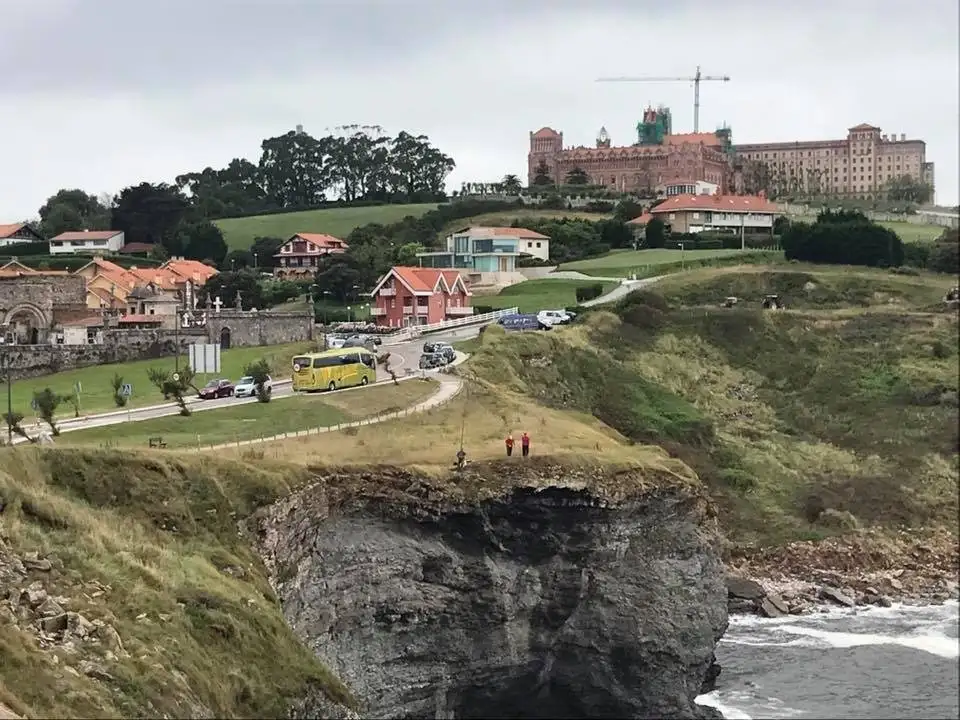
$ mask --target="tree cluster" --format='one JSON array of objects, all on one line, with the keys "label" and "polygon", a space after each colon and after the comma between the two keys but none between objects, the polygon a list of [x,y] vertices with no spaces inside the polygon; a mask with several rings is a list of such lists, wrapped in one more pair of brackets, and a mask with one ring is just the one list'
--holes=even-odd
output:
[{"label": "tree cluster", "polygon": [[839,210],[822,212],[812,224],[796,222],[789,225],[782,237],[781,242],[787,259],[813,263],[855,265],[874,267],[898,267],[903,264],[904,250],[899,236],[894,232],[871,221],[858,211]]},{"label": "tree cluster", "polygon": [[550,237],[549,253],[550,257],[550,264],[559,264],[583,259],[603,254],[613,249],[632,248],[634,243],[634,237],[631,230],[622,219],[613,218],[596,221],[578,218],[563,217],[558,219],[552,218],[539,218],[515,220],[511,223],[512,227],[523,227]]},{"label": "tree cluster", "polygon": [[[173,183],[143,183],[125,188],[115,197],[98,198],[78,189],[64,189],[51,196],[40,209],[40,230],[46,238],[70,230],[123,230],[127,241],[154,244],[160,259],[176,255],[224,267],[228,248],[213,219],[316,207],[332,200],[342,203],[371,204],[437,201],[444,198],[444,182],[456,163],[432,145],[426,136],[401,132],[395,137],[384,136],[380,127],[349,126],[317,139],[299,129],[262,141],[259,163],[236,157],[223,169],[208,168],[178,176]],[[255,263],[270,268],[277,248],[284,239],[263,238],[259,248],[232,256],[226,267],[248,267]]]}]

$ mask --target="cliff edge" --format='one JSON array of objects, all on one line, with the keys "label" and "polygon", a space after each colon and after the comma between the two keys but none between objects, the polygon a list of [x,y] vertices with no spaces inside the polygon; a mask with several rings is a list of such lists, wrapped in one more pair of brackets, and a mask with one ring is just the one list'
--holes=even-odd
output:
[{"label": "cliff edge", "polygon": [[650,476],[649,469],[560,465],[545,458],[533,463],[499,462],[480,464],[447,478],[387,467],[361,471],[313,469],[317,482],[255,513],[249,521],[285,616],[295,633],[349,686],[365,717],[450,718],[509,717],[717,717],[714,711],[693,702],[711,668],[714,647],[727,626],[726,589],[710,507],[694,483]]}]

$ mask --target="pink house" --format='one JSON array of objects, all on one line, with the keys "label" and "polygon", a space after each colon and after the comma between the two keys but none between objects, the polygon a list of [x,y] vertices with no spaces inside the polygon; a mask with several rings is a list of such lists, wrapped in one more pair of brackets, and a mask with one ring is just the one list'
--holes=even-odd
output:
[{"label": "pink house", "polygon": [[474,314],[470,304],[472,295],[457,270],[395,266],[380,280],[370,295],[374,300],[371,313],[377,325],[398,328],[414,325],[427,325]]}]

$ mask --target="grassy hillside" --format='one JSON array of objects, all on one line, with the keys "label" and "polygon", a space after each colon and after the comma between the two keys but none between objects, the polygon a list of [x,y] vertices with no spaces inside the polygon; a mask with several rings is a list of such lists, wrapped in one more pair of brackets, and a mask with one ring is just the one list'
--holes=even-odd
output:
[{"label": "grassy hillside", "polygon": [[[798,538],[816,538],[853,526],[941,525],[957,531],[957,379],[960,372],[956,315],[943,313],[938,300],[951,278],[794,266],[777,269],[706,270],[663,280],[656,293],[634,293],[615,309],[589,312],[580,324],[546,333],[504,334],[500,328],[488,328],[463,371],[471,380],[470,391],[454,404],[416,419],[348,437],[341,443],[287,443],[270,450],[282,457],[295,453],[305,462],[338,462],[360,455],[375,459],[404,455],[410,462],[447,464],[462,440],[471,460],[501,455],[506,432],[531,431],[535,453],[562,453],[658,465],[671,457],[693,468],[715,496],[730,540],[746,543],[775,543]],[[791,306],[787,312],[760,311],[759,300],[769,290],[780,292]],[[715,301],[736,293],[745,301],[736,309],[719,308]]]},{"label": "grassy hillside", "polygon": [[[32,618],[48,606],[33,607],[27,596],[13,607],[4,600],[0,625],[0,702],[23,717],[285,717],[288,702],[319,686],[336,699],[349,699],[345,689],[294,636],[286,625],[261,562],[237,530],[237,520],[310,479],[308,473],[289,468],[279,471],[206,457],[149,456],[122,452],[29,449],[6,450],[0,474],[0,495],[4,503],[0,566],[5,592],[28,587],[68,611],[66,636],[50,630],[41,634]],[[26,577],[17,572],[15,558],[27,560]]]},{"label": "grassy hillside", "polygon": [[355,228],[370,223],[390,224],[411,215],[418,217],[436,208],[437,204],[397,204],[365,207],[331,208],[298,212],[216,220],[215,224],[220,228],[230,249],[249,249],[256,237],[277,237],[286,239],[299,232],[323,233],[344,238]]},{"label": "grassy hillside", "polygon": [[[496,308],[518,307],[521,313],[533,313],[548,309],[559,309],[579,305],[575,295],[578,288],[596,285],[596,282],[590,281],[555,279],[530,280],[507,287],[495,295],[476,295],[473,300],[474,306],[490,306]],[[604,294],[617,287],[617,283],[602,283]]]},{"label": "grassy hillside", "polygon": [[575,271],[598,277],[626,277],[634,273],[639,277],[648,277],[664,271],[671,271],[712,264],[775,261],[783,257],[780,251],[736,250],[726,249],[704,250],[653,249],[643,250],[614,250],[602,256],[563,264],[559,269],[563,271]]},{"label": "grassy hillside", "polygon": [[899,221],[882,221],[877,224],[895,231],[904,243],[922,242],[931,242],[940,236],[945,228],[937,225],[917,224]]}]

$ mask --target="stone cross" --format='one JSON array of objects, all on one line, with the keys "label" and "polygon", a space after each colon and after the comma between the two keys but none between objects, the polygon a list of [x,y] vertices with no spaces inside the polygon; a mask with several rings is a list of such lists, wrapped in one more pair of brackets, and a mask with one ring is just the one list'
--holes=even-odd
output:
[{"label": "stone cross", "polygon": [[[206,296],[205,306],[206,310],[210,310],[212,306],[211,296],[208,293]],[[219,302],[219,297],[218,300]]]},{"label": "stone cross", "polygon": [[222,306],[222,301],[221,299],[218,295],[213,303],[213,305],[218,315]]},{"label": "stone cross", "polygon": [[235,309],[242,312],[242,299],[240,291],[238,290],[235,297]]}]

